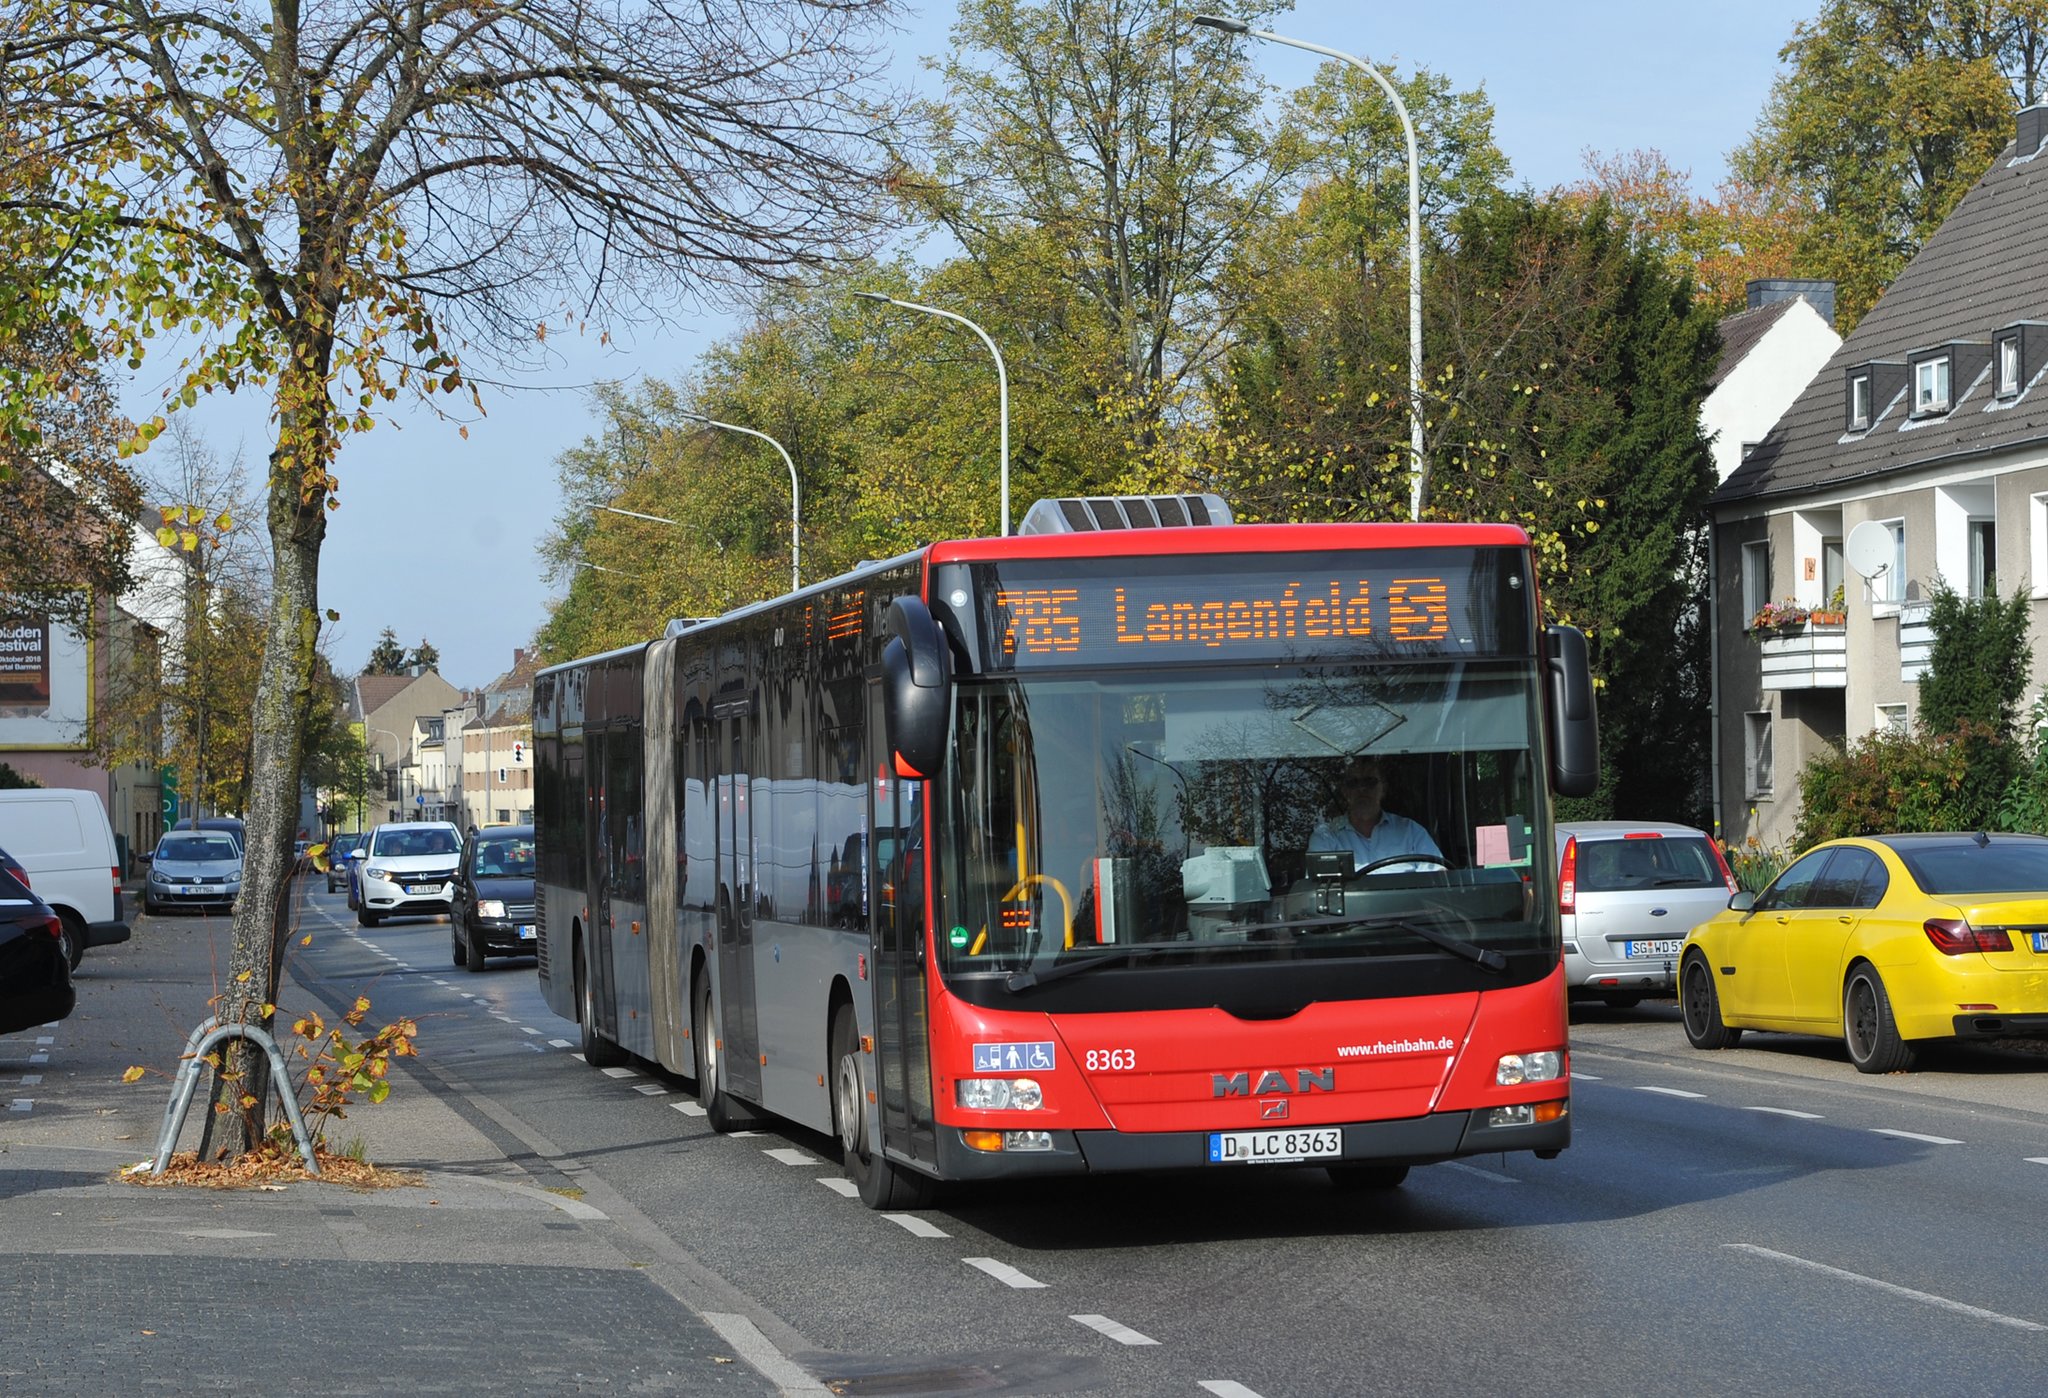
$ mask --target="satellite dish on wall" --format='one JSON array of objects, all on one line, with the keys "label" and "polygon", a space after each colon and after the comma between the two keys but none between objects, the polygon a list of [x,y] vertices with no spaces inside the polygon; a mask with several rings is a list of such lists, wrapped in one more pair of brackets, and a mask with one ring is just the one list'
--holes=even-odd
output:
[{"label": "satellite dish on wall", "polygon": [[1888,571],[1894,560],[1894,538],[1889,528],[1875,521],[1866,521],[1854,526],[1845,541],[1844,556],[1849,567],[1867,579],[1873,579]]}]

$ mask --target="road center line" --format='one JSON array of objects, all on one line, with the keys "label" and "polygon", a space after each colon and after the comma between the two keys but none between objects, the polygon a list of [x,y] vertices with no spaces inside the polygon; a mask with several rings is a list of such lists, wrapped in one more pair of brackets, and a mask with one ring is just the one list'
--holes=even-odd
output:
[{"label": "road center line", "polygon": [[699,1103],[692,1101],[682,1101],[669,1104],[672,1108],[687,1116],[700,1117],[707,1115],[706,1109]]},{"label": "road center line", "polygon": [[1204,1380],[1199,1382],[1199,1387],[1217,1398],[1262,1398],[1257,1392],[1238,1382],[1229,1380]]},{"label": "road center line", "polygon": [[850,1198],[858,1197],[858,1188],[852,1181],[840,1176],[819,1177],[817,1182],[843,1197]]},{"label": "road center line", "polygon": [[599,1069],[605,1076],[617,1079],[631,1078],[638,1075],[632,1068],[614,1066]]},{"label": "road center line", "polygon": [[1726,1248],[1781,1262],[1956,1313],[2027,1331],[2045,1331],[2048,1326],[1973,1306],[1947,1298],[1915,1290],[1800,1257],[1745,1243],[1722,1244]]},{"label": "road center line", "polygon": [[1636,1090],[1686,1099],[1704,1099],[1704,1094],[1672,1088],[1647,1085],[1637,1085]]},{"label": "road center line", "polygon": [[1044,1289],[1048,1284],[1033,1279],[1015,1268],[992,1258],[982,1257],[970,1257],[962,1260],[968,1265],[982,1271],[1009,1286],[1018,1289]]},{"label": "road center line", "polygon": [[1957,1145],[1964,1144],[1962,1140],[1887,1128],[1873,1128],[1873,1133],[1935,1145]]},{"label": "road center line", "polygon": [[1744,1109],[1762,1113],[1778,1115],[1803,1120],[1821,1120],[1825,1118],[1818,1114],[1785,1108],[1766,1106],[1751,1106]]},{"label": "road center line", "polygon": [[2028,1157],[2024,1159],[2029,1163],[2034,1163],[2048,1165],[2048,1157]]},{"label": "road center line", "polygon": [[1097,1314],[1082,1314],[1069,1316],[1075,1321],[1127,1346],[1145,1346],[1158,1345],[1158,1341],[1104,1316]]},{"label": "road center line", "polygon": [[[947,1238],[949,1234],[926,1220],[911,1214],[899,1213],[882,1213],[882,1217],[903,1228],[914,1236],[922,1238]],[[850,1186],[852,1181],[843,1181]]]},{"label": "road center line", "polygon": [[768,1157],[786,1165],[797,1166],[816,1165],[818,1161],[800,1149],[784,1147],[782,1148],[766,1148],[763,1152]]}]

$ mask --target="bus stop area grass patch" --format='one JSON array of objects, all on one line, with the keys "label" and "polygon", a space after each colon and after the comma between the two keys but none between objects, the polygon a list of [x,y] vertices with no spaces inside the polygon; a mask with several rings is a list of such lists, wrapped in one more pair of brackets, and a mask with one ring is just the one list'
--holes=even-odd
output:
[{"label": "bus stop area grass patch", "polygon": [[319,1174],[310,1173],[296,1154],[265,1152],[247,1154],[237,1160],[200,1161],[195,1152],[174,1153],[161,1174],[152,1174],[148,1162],[118,1172],[116,1179],[148,1188],[166,1186],[230,1190],[271,1188],[299,1182],[334,1185],[357,1190],[385,1189],[423,1184],[423,1176],[417,1171],[386,1169],[353,1157],[315,1148]]}]

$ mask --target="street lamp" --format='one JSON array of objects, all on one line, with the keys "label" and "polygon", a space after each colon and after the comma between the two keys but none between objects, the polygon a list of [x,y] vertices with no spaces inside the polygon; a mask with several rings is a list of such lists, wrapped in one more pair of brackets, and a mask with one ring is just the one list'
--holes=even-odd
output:
[{"label": "street lamp", "polygon": [[884,293],[868,291],[853,291],[855,297],[936,316],[959,323],[977,335],[994,359],[998,375],[1000,420],[999,435],[1001,496],[1001,532],[1003,536],[1009,535],[1011,518],[1008,443],[1008,400],[1006,367],[1000,352],[991,337],[976,323],[957,313],[892,297]]},{"label": "street lamp", "polygon": [[774,448],[785,462],[790,477],[792,506],[791,533],[792,563],[792,592],[800,588],[800,486],[796,468],[789,454],[779,441],[757,430],[713,419],[701,413],[681,411],[680,416],[709,427],[746,435],[764,441]]},{"label": "street lamp", "polygon": [[1419,163],[1416,134],[1407,109],[1394,86],[1378,69],[1352,54],[1271,32],[1252,29],[1247,21],[1211,15],[1194,16],[1195,25],[1284,45],[1343,61],[1371,77],[1391,102],[1401,122],[1406,140],[1408,165],[1410,400],[1412,468],[1411,497],[1411,519],[1419,520],[1427,474],[1423,432],[1421,307],[1422,287],[1419,199]]}]

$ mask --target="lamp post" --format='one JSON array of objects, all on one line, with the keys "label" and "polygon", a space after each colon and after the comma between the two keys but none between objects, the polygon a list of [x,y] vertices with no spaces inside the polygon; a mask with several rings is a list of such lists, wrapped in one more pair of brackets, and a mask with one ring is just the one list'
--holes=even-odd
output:
[{"label": "lamp post", "polygon": [[684,411],[678,414],[684,418],[713,428],[745,435],[764,441],[774,448],[782,458],[789,472],[792,505],[791,514],[792,592],[800,588],[800,486],[797,471],[789,454],[779,441],[757,430],[713,419],[704,414]]},{"label": "lamp post", "polygon": [[1392,83],[1378,69],[1352,54],[1252,27],[1246,21],[1211,15],[1194,16],[1194,25],[1301,49],[1345,62],[1369,76],[1379,86],[1396,111],[1405,135],[1408,165],[1409,329],[1410,348],[1409,385],[1412,454],[1411,519],[1419,520],[1427,474],[1423,428],[1422,381],[1422,286],[1419,199],[1419,158],[1415,131],[1404,103]]},{"label": "lamp post", "polygon": [[1006,366],[1000,352],[992,339],[978,324],[959,314],[931,306],[898,299],[879,292],[853,291],[854,297],[940,317],[961,324],[978,336],[994,360],[999,380],[999,433],[1001,512],[1001,534],[1009,535],[1011,517],[1008,442],[1008,399]]}]

